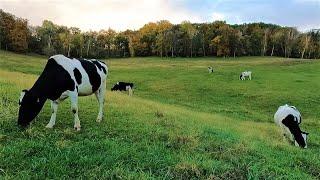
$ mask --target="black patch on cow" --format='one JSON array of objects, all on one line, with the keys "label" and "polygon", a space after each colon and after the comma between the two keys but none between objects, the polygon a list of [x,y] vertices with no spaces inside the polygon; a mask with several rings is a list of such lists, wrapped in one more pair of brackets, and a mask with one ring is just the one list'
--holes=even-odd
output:
[{"label": "black patch on cow", "polygon": [[295,117],[291,114],[286,117],[286,118],[282,120],[282,123],[289,129],[291,133],[294,137],[295,141],[297,141],[297,143],[298,143],[300,147],[305,147],[306,145],[306,144],[302,135],[302,131],[301,130],[298,123],[295,121]]},{"label": "black patch on cow", "polygon": [[92,62],[97,66],[100,71],[102,70],[104,73],[105,74],[106,74],[106,70],[105,67],[104,67],[99,63],[103,63],[101,61],[93,60]]},{"label": "black patch on cow", "polygon": [[76,67],[74,70],[73,70],[76,81],[78,85],[81,84],[82,80],[81,82],[82,79],[82,76],[80,72]]},{"label": "black patch on cow", "polygon": [[92,87],[92,92],[96,92],[100,86],[101,82],[101,78],[97,71],[97,69],[94,63],[90,61],[86,60],[76,59],[79,60],[82,66],[85,70],[89,77],[89,80]]},{"label": "black patch on cow", "polygon": [[19,110],[18,124],[23,126],[27,126],[39,113],[47,99],[54,100],[58,99],[64,91],[71,90],[72,92],[75,88],[75,84],[70,75],[62,66],[57,63],[54,59],[50,58],[47,63],[43,71],[31,89],[27,91],[21,103]]},{"label": "black patch on cow", "polygon": [[69,73],[60,65],[53,59],[49,59],[47,64],[44,70],[30,91],[34,90],[38,92],[38,94],[39,94],[43,93],[48,99],[52,100],[56,100],[60,97],[62,93],[68,90],[73,91],[75,88],[75,84]]}]

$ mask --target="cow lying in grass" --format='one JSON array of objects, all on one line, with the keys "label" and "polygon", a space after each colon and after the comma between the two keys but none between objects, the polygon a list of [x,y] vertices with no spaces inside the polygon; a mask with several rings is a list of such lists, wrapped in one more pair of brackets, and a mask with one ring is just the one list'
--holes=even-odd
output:
[{"label": "cow lying in grass", "polygon": [[133,83],[121,82],[117,82],[111,89],[111,91],[128,91],[128,95],[131,96],[132,96],[133,92],[133,88],[134,84]]},{"label": "cow lying in grass", "polygon": [[208,70],[209,74],[213,73],[213,67],[209,66],[211,67],[208,67]]},{"label": "cow lying in grass", "polygon": [[299,126],[301,122],[301,115],[299,111],[293,106],[290,106],[286,104],[287,105],[280,106],[274,116],[274,120],[276,124],[277,124],[281,127],[284,137],[287,137],[290,141],[294,142],[296,146],[299,146],[303,148],[307,148],[307,137],[308,133],[301,131]]},{"label": "cow lying in grass", "polygon": [[241,73],[240,76],[240,80],[246,80],[246,77],[250,78],[248,79],[251,80],[252,72],[250,71],[245,71]]},{"label": "cow lying in grass", "polygon": [[78,96],[87,96],[94,93],[98,99],[99,105],[99,111],[97,121],[100,122],[103,117],[103,108],[106,89],[106,81],[108,70],[107,66],[102,62],[97,60],[71,59],[61,55],[57,55],[50,57],[43,71],[31,89],[22,91],[19,101],[20,107],[19,109],[18,124],[25,127],[29,125],[30,123],[39,113],[47,99],[51,100],[51,106],[52,112],[50,120],[46,127],[51,129],[55,124],[58,104],[68,97],[70,97],[71,105],[71,109],[74,115],[74,127],[76,130],[80,130],[80,121],[78,115]]}]

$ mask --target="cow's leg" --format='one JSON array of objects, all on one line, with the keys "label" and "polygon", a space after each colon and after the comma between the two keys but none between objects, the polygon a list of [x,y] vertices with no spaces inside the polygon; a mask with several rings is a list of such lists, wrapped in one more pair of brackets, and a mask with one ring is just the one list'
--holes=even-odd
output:
[{"label": "cow's leg", "polygon": [[80,122],[78,115],[78,95],[77,91],[71,91],[70,90],[69,95],[71,102],[71,111],[73,112],[74,116],[74,129],[78,131],[81,129]]},{"label": "cow's leg", "polygon": [[129,96],[132,96],[133,92],[133,90],[130,86],[128,92],[129,90]]},{"label": "cow's leg", "polygon": [[57,112],[58,106],[58,101],[51,101],[51,108],[52,112],[51,117],[49,122],[46,126],[46,128],[53,128],[53,127],[55,124]]},{"label": "cow's leg", "polygon": [[106,81],[104,81],[100,87],[95,93],[97,99],[99,104],[99,112],[96,120],[97,122],[101,122],[101,121],[103,118],[103,110],[105,98],[106,86]]}]

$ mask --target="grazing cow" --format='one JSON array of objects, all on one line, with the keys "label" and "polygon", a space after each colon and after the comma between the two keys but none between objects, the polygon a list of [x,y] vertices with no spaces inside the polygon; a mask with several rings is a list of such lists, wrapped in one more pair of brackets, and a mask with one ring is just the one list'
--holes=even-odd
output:
[{"label": "grazing cow", "polygon": [[280,106],[274,116],[274,120],[276,124],[277,124],[281,127],[284,137],[288,137],[290,141],[294,142],[296,146],[300,146],[302,148],[307,148],[307,136],[309,133],[304,132],[300,130],[299,124],[301,123],[301,115],[299,111],[294,106],[290,106],[286,104],[287,105]]},{"label": "grazing cow", "polygon": [[250,81],[251,79],[252,72],[250,71],[245,71],[241,73],[240,76],[240,80],[245,80],[247,76],[248,77]]},{"label": "grazing cow", "polygon": [[209,74],[213,73],[213,67],[209,66],[211,67],[208,67],[208,70]]},{"label": "grazing cow", "polygon": [[76,130],[80,130],[80,121],[78,115],[78,96],[86,96],[95,93],[97,99],[99,103],[99,112],[97,118],[97,122],[101,121],[103,117],[103,108],[106,89],[106,80],[108,73],[108,67],[102,62],[97,60],[73,59],[68,58],[62,55],[54,55],[49,58],[43,71],[31,89],[22,91],[19,101],[20,108],[19,109],[18,124],[24,127],[28,126],[30,123],[39,113],[47,99],[51,100],[51,106],[52,112],[50,120],[46,127],[51,129],[55,124],[58,104],[68,97],[70,97],[71,105],[71,109],[74,115],[74,127]]},{"label": "grazing cow", "polygon": [[117,82],[111,89],[111,91],[128,91],[129,96],[132,96],[133,92],[133,88],[134,84],[133,83],[121,82]]}]

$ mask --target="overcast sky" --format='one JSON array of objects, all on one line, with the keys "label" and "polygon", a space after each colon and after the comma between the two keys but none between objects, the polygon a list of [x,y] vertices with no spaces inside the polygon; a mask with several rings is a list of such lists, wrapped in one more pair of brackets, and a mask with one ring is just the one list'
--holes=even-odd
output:
[{"label": "overcast sky", "polygon": [[184,20],[188,20],[192,22],[211,22],[215,20],[224,20],[231,24],[255,22],[264,22],[296,27],[300,30],[304,30],[315,28],[320,28],[320,0],[80,0],[0,0],[0,8],[17,16],[27,18],[32,25],[40,25],[43,20],[48,19],[59,25],[73,26],[78,27],[85,31],[90,30],[95,30],[106,29],[110,27],[119,31],[127,29],[138,29],[148,22],[166,19],[174,23],[179,23]]}]

